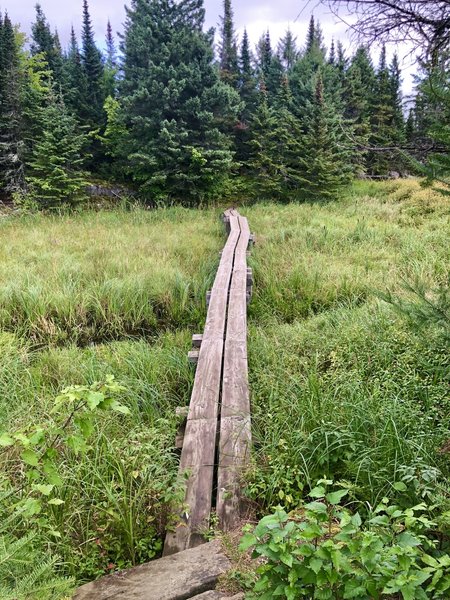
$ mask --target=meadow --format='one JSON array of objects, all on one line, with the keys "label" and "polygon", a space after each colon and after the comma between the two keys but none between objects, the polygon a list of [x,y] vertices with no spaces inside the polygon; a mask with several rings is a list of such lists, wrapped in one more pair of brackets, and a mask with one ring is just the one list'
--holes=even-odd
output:
[{"label": "meadow", "polygon": [[[355,503],[373,505],[383,497],[433,501],[444,526],[448,526],[449,497],[448,294],[450,204],[446,198],[410,180],[390,182],[356,182],[340,200],[322,204],[256,204],[242,208],[258,241],[249,260],[256,284],[249,310],[249,365],[255,450],[245,486],[255,512],[260,516],[277,505],[293,509],[323,475],[347,483]],[[192,333],[201,332],[205,314],[205,293],[212,283],[224,237],[219,208],[200,211],[175,208],[152,211],[136,208],[53,216],[37,215],[3,217],[0,223],[0,434],[51,421],[54,399],[64,386],[93,384],[111,374],[124,386],[120,401],[130,409],[130,415],[105,413],[96,420],[89,444],[81,455],[69,447],[60,451],[61,482],[57,504],[47,505],[37,514],[13,512],[30,485],[14,447],[6,446],[2,451],[3,547],[31,534],[35,551],[57,555],[50,570],[71,578],[44,598],[58,598],[78,582],[158,556],[172,506],[181,493],[173,444],[177,423],[174,407],[188,404],[194,373],[186,358]],[[20,577],[11,566],[10,582]]]}]

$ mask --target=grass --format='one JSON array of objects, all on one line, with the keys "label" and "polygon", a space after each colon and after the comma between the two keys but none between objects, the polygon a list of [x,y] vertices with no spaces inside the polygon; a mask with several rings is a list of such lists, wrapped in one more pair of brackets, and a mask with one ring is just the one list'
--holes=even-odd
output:
[{"label": "grass", "polygon": [[[442,325],[412,323],[381,298],[379,291],[407,300],[405,281],[421,280],[434,303],[433,291],[448,284],[448,251],[449,201],[409,180],[383,183],[357,182],[341,200],[325,204],[259,204],[243,208],[258,241],[249,260],[254,272],[254,295],[249,308],[249,362],[255,448],[253,466],[247,478],[248,492],[262,512],[279,503],[292,509],[317,479],[325,474],[348,482],[357,501],[375,503],[382,495],[434,498],[443,512],[448,503],[448,456],[442,450],[450,439],[446,341]],[[224,237],[217,210],[198,211],[179,209],[114,211],[54,217],[38,216],[4,218],[1,223],[0,276],[0,432],[47,420],[57,391],[69,384],[89,384],[111,373],[126,387],[123,401],[131,408],[131,417],[101,418],[96,426],[95,443],[82,460],[69,454],[63,466],[65,503],[51,510],[51,525],[62,534],[57,540],[41,529],[34,544],[60,555],[64,572],[80,581],[157,556],[171,506],[178,493],[177,458],[172,449],[177,423],[174,407],[188,404],[194,372],[185,359],[192,334],[202,330],[205,312],[205,293],[212,281]],[[20,536],[31,526],[23,520],[13,525],[14,534]],[[400,480],[408,484],[405,492],[394,487]],[[5,474],[12,469],[10,456],[4,463]]]}]

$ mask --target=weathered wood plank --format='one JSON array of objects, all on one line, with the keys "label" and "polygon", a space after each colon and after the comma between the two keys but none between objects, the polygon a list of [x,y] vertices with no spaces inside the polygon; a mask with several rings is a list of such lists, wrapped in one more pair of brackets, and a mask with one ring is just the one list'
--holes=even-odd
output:
[{"label": "weathered wood plank", "polygon": [[220,430],[217,501],[216,508],[220,527],[225,531],[232,529],[238,524],[242,504],[241,477],[248,460],[251,442],[250,401],[248,383],[247,344],[247,283],[248,279],[247,260],[247,251],[250,235],[247,219],[238,215],[240,234],[234,257],[234,265],[230,289],[224,357]]},{"label": "weathered wood plank", "polygon": [[228,293],[232,276],[234,255],[240,236],[239,218],[231,211],[226,211],[225,218],[230,232],[222,253],[219,265],[209,299],[206,321],[199,352],[195,379],[190,404],[180,461],[180,474],[188,470],[190,474],[187,480],[185,502],[189,508],[187,513],[182,515],[183,526],[178,527],[175,532],[166,536],[164,556],[196,545],[204,541],[202,534],[208,529],[212,500],[215,450],[217,433],[223,352],[228,302]]}]

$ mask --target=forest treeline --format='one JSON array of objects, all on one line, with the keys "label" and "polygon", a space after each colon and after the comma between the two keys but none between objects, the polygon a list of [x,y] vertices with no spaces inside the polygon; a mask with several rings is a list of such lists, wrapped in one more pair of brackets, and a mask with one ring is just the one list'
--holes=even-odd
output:
[{"label": "forest treeline", "polygon": [[420,67],[413,106],[406,114],[402,91],[401,71],[397,55],[388,61],[383,47],[376,65],[367,47],[360,45],[351,56],[339,42],[325,41],[319,22],[311,17],[306,40],[297,40],[290,30],[275,44],[267,31],[252,50],[246,30],[239,41],[235,32],[231,0],[225,0],[217,45],[212,30],[205,32],[203,0],[132,0],[118,47],[109,21],[106,30],[105,52],[100,49],[95,39],[87,0],[83,0],[83,21],[80,41],[73,27],[68,48],[62,49],[58,35],[46,18],[41,6],[37,5],[29,43],[5,12],[0,18],[0,193],[21,204],[51,207],[83,200],[88,180],[98,179],[124,183],[150,203],[178,201],[195,206],[237,190],[247,197],[279,199],[292,198],[311,199],[331,197],[353,177],[411,173],[426,163],[427,172],[438,179],[448,168],[450,130],[449,54],[445,51]]}]

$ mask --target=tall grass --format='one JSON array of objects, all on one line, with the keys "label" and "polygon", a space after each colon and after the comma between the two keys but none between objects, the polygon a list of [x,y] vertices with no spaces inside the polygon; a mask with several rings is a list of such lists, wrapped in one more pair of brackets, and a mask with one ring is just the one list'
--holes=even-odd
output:
[{"label": "tall grass", "polygon": [[36,216],[5,220],[0,224],[0,328],[30,338],[38,345],[49,343],[60,345],[74,342],[80,345],[127,337],[155,336],[161,328],[174,328],[185,325],[193,327],[201,322],[206,291],[211,282],[222,241],[218,213],[190,211],[178,208],[152,212],[143,210],[80,214],[62,217]]},{"label": "tall grass", "polygon": [[360,499],[373,503],[385,495],[399,496],[394,484],[408,479],[408,490],[416,499],[433,489],[436,497],[436,484],[447,498],[449,459],[441,450],[450,438],[448,383],[445,373],[449,366],[445,339],[433,324],[424,328],[413,327],[378,296],[381,291],[402,299],[407,294],[405,282],[419,281],[429,291],[448,285],[450,257],[448,240],[450,205],[442,196],[421,188],[416,181],[356,184],[343,201],[321,205],[256,206],[247,212],[253,229],[258,232],[257,243],[250,260],[254,270],[255,292],[250,309],[249,358],[254,437],[258,448],[249,490],[264,506],[281,503],[293,506],[310,484],[324,475],[349,481]]},{"label": "tall grass", "polygon": [[[247,479],[247,492],[258,501],[262,511],[279,502],[293,508],[317,477],[325,475],[346,480],[360,501],[374,503],[383,495],[397,495],[396,481],[408,481],[408,494],[432,494],[445,504],[448,482],[449,403],[445,378],[446,349],[437,324],[416,329],[379,297],[381,291],[405,298],[404,281],[419,279],[428,290],[445,285],[449,262],[448,232],[449,202],[413,181],[386,183],[358,182],[341,201],[324,204],[256,205],[243,209],[258,240],[249,260],[254,271],[254,295],[249,308],[249,364],[253,414],[254,466]],[[206,290],[212,282],[224,236],[218,210],[196,211],[176,208],[152,211],[139,210],[86,213],[60,217],[34,216],[4,219],[0,224],[0,433],[45,421],[58,391],[69,384],[89,384],[111,373],[127,388],[122,399],[131,410],[131,417],[101,418],[96,427],[95,442],[82,460],[69,454],[64,465],[63,504],[53,507],[49,520],[61,539],[39,530],[32,544],[61,557],[60,571],[80,581],[157,556],[171,507],[179,489],[177,457],[172,448],[177,426],[175,406],[188,404],[194,373],[186,358],[192,333],[203,330]],[[14,524],[14,536],[24,535],[26,523]],[[1,467],[6,475],[12,466],[5,460]]]}]

